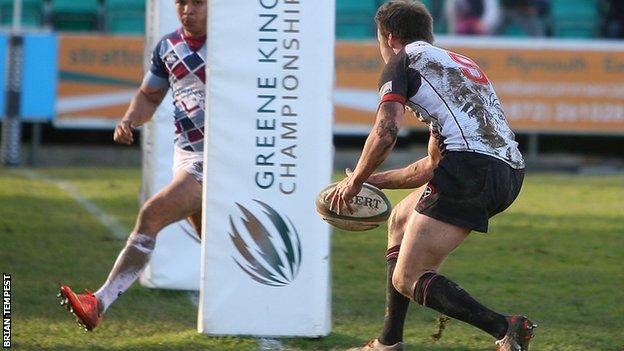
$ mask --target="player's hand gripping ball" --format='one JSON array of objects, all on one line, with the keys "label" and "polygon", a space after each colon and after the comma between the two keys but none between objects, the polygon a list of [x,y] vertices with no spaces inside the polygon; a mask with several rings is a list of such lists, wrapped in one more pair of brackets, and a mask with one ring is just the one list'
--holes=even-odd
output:
[{"label": "player's hand gripping ball", "polygon": [[352,214],[346,209],[339,214],[329,209],[331,200],[324,200],[327,195],[339,182],[331,184],[320,192],[316,198],[316,209],[322,219],[331,225],[340,229],[351,231],[363,231],[372,229],[377,227],[388,219],[392,208],[391,203],[384,193],[376,187],[367,183],[364,183],[361,190],[350,202],[353,212]]}]

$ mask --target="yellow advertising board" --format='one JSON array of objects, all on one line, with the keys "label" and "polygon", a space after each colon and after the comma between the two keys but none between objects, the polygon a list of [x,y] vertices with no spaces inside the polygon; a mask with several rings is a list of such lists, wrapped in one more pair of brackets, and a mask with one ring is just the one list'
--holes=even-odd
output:
[{"label": "yellow advertising board", "polygon": [[55,122],[59,126],[91,128],[95,127],[110,128],[121,118],[142,80],[144,59],[144,37],[131,37],[87,35],[60,35],[59,40],[59,52],[58,93],[56,107],[57,118]]},{"label": "yellow advertising board", "polygon": [[[443,38],[436,44],[447,49],[468,56],[479,64],[493,84],[506,112],[509,122],[516,131],[534,132],[612,134],[624,133],[624,45],[619,43],[594,41],[565,41],[525,39],[521,40],[482,38]],[[338,130],[344,131],[368,128],[372,122],[376,108],[378,81],[383,65],[376,43],[353,43],[343,42],[336,45],[336,84],[335,101],[336,113],[335,120]],[[407,118],[408,126],[416,128],[424,127],[414,118]]]}]

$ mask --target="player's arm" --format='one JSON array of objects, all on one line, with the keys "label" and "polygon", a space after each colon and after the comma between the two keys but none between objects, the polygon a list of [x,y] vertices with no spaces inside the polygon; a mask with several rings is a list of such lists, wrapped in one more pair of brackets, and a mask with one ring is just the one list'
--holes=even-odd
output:
[{"label": "player's arm", "polygon": [[409,165],[403,168],[390,170],[372,174],[367,180],[367,182],[381,189],[406,189],[417,188],[427,183],[432,179],[434,170],[437,166],[441,158],[440,151],[438,147],[437,140],[433,135],[430,135],[428,145],[428,155]]},{"label": "player's arm", "polygon": [[154,50],[152,56],[152,65],[150,69],[146,74],[140,87],[132,99],[128,108],[122,119],[116,126],[113,139],[118,143],[125,144],[130,144],[134,141],[132,133],[133,129],[145,123],[151,119],[154,113],[166,95],[169,87],[168,77],[168,73],[162,60],[159,54],[161,44],[159,43]]},{"label": "player's arm", "polygon": [[[399,125],[405,113],[404,106],[407,100],[416,95],[420,87],[422,80],[421,74],[411,67],[409,59],[405,52],[401,51],[386,64],[379,83],[380,89],[381,104],[378,113],[377,121],[383,121],[384,115],[382,109],[392,105],[393,109],[390,114]],[[367,177],[362,181],[367,181],[375,185],[380,185],[387,188],[408,188],[415,184],[422,182],[432,172],[432,166],[431,159],[429,156],[405,168],[386,172],[379,173],[370,178],[370,176],[374,169],[365,168],[361,174],[357,174],[357,167],[355,173],[356,177]],[[361,159],[360,163],[367,160]],[[378,166],[381,162],[374,165]]]},{"label": "player's arm", "polygon": [[352,198],[361,190],[362,185],[391,152],[396,142],[399,130],[404,114],[404,109],[403,104],[392,101],[388,101],[380,104],[376,117],[374,126],[366,140],[361,156],[354,171],[339,184],[328,194],[327,198],[331,198],[330,209],[339,213],[346,208],[350,211],[352,211],[349,201]]},{"label": "player's arm", "polygon": [[403,50],[389,60],[382,73],[379,82],[380,103],[377,112],[374,126],[366,141],[362,154],[353,172],[349,178],[356,184],[361,185],[385,159],[391,151],[396,143],[398,132],[405,114],[405,104],[408,99],[416,94],[421,84],[421,77],[419,73],[410,67],[408,55]]},{"label": "player's arm", "polygon": [[409,67],[409,59],[403,50],[395,56],[391,58],[384,68],[379,83],[380,104],[376,116],[374,125],[366,141],[360,158],[354,170],[327,195],[331,198],[330,209],[340,214],[342,207],[351,210],[349,202],[361,189],[362,185],[389,154],[395,145],[404,114],[404,106],[408,98],[415,95],[420,85],[420,74]]},{"label": "player's arm", "polygon": [[399,131],[404,115],[404,108],[402,104],[390,101],[381,103],[377,113],[375,123],[371,132],[367,138],[360,158],[352,175],[353,182],[357,184],[361,184],[366,181],[375,170],[386,158],[395,146]]},{"label": "player's arm", "polygon": [[155,87],[151,87],[144,82],[134,96],[123,118],[116,126],[114,134],[114,140],[119,143],[126,144],[130,144],[134,141],[132,133],[133,129],[149,121],[167,93],[167,88]]}]

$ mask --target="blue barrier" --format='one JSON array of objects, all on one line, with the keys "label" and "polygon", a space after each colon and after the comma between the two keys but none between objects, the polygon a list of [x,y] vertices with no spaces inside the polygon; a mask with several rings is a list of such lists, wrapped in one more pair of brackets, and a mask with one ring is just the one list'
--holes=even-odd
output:
[{"label": "blue barrier", "polygon": [[7,67],[8,43],[8,36],[5,34],[0,34],[0,119],[2,119],[5,113],[6,109],[6,89]]},{"label": "blue barrier", "polygon": [[57,86],[57,71],[58,43],[57,36],[52,34],[40,35],[29,35],[24,36],[24,68],[22,84],[21,107],[20,114],[25,121],[45,121],[52,120],[55,114],[55,106]]},{"label": "blue barrier", "polygon": [[[58,38],[56,34],[49,33],[43,34],[35,34],[27,33],[23,35],[23,60],[22,85],[20,97],[20,120],[28,122],[43,122],[53,120],[55,113],[55,104],[57,92],[57,76],[58,66],[57,62],[58,52]],[[9,35],[4,33],[0,35],[0,82],[6,82],[7,75],[6,58],[8,54],[8,47]],[[5,115],[6,107],[6,84],[0,84],[0,120]]]}]

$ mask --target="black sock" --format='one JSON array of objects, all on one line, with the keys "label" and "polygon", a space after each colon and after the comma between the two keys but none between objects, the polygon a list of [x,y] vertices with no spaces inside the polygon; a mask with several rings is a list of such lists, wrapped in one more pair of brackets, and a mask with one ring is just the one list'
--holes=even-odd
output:
[{"label": "black sock", "polygon": [[403,328],[406,315],[409,305],[410,299],[404,296],[395,289],[392,282],[392,277],[396,264],[400,245],[391,248],[386,252],[387,264],[387,279],[386,306],[383,329],[378,339],[383,345],[393,345],[403,340]]},{"label": "black sock", "polygon": [[431,308],[448,316],[462,321],[472,325],[488,333],[497,339],[501,339],[506,334],[508,326],[507,320],[504,316],[489,309],[482,305],[470,296],[467,292],[454,282],[441,275],[431,272],[427,272],[420,277],[416,284],[414,294],[414,300],[421,305]]}]

